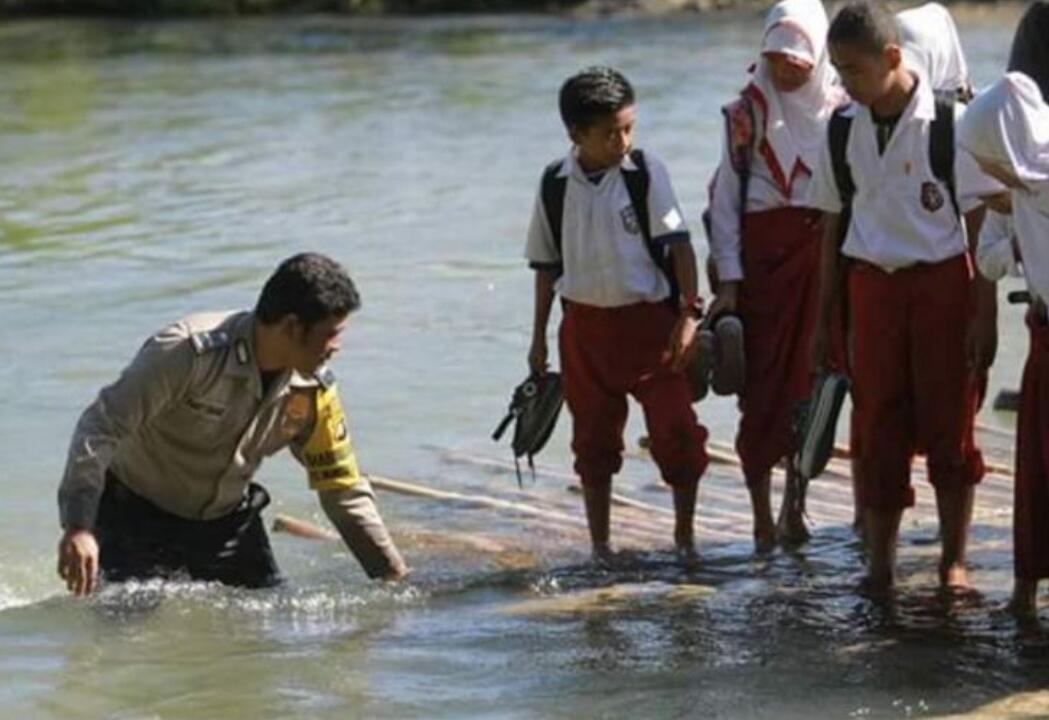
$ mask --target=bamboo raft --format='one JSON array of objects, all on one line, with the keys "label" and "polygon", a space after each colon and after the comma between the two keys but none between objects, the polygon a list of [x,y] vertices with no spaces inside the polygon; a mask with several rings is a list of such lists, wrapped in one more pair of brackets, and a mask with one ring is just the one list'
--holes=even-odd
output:
[{"label": "bamboo raft", "polygon": [[[585,542],[587,534],[577,477],[567,468],[537,464],[535,471],[537,482],[520,489],[509,479],[515,475],[515,463],[501,456],[448,448],[432,448],[444,463],[462,470],[461,474],[482,486],[478,491],[452,490],[371,473],[368,478],[379,493],[391,493],[458,508],[465,512],[489,512],[503,521],[543,530],[531,535],[552,543]],[[616,546],[625,549],[649,549],[669,547],[672,536],[674,517],[666,488],[658,479],[654,465],[643,448],[624,452],[624,467],[616,482],[612,512],[612,533]],[[730,444],[711,440],[707,445],[712,463],[701,481],[696,518],[697,541],[701,544],[750,541],[752,530],[750,508],[738,457]],[[988,471],[977,492],[972,522],[1002,525],[1012,520],[1012,431],[983,425],[978,427],[978,443],[984,453]],[[851,525],[854,512],[848,448],[838,447],[824,474],[808,484],[807,511],[810,529],[817,533],[821,527]],[[911,472],[917,502],[905,517],[910,525],[936,527],[935,498],[922,461],[916,461]],[[483,535],[442,533],[440,537],[422,530],[414,539],[424,546],[449,545],[497,556],[506,549]],[[338,539],[334,531],[280,515],[274,528],[305,537]],[[782,489],[783,471],[777,468],[773,477],[774,504],[778,506]]]}]

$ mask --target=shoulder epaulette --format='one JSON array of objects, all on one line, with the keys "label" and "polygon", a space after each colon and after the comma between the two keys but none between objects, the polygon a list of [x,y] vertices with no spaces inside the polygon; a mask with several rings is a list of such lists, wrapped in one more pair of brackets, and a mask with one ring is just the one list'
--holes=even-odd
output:
[{"label": "shoulder epaulette", "polygon": [[195,351],[199,355],[229,346],[230,338],[228,332],[224,330],[212,330],[210,331],[203,331],[191,334],[190,339]]}]

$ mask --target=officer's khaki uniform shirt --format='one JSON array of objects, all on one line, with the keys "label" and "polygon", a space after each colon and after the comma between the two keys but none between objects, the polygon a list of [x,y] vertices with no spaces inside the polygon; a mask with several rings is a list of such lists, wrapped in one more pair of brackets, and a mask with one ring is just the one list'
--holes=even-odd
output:
[{"label": "officer's khaki uniform shirt", "polygon": [[308,379],[288,370],[275,380],[265,396],[255,356],[252,312],[197,314],[171,325],[147,341],[117,381],[104,389],[79,419],[73,438],[58,499],[63,527],[93,528],[107,469],[134,492],[169,513],[191,520],[213,519],[231,513],[244,496],[247,485],[263,459],[289,445],[308,472],[312,489],[325,490],[352,487],[361,480],[340,404],[329,372]]}]

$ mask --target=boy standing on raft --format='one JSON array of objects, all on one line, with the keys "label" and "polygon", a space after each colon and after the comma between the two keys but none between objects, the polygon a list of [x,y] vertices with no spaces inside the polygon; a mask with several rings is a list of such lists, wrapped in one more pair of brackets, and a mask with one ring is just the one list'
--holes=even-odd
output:
[{"label": "boy standing on raft", "polygon": [[[827,122],[834,109],[844,100],[824,49],[828,20],[820,0],[783,0],[772,8],[766,21],[759,59],[752,78],[736,100],[724,108],[726,134],[722,157],[712,188],[710,245],[718,279],[711,315],[738,313],[743,321],[746,356],[744,391],[740,402],[741,416],[736,443],[753,508],[755,545],[758,552],[771,550],[778,539],[794,544],[807,540],[801,505],[792,498],[794,468],[789,459],[795,450],[791,422],[794,407],[809,395],[811,366],[809,339],[816,313],[818,292],[820,213],[807,205],[807,189],[825,139]],[[788,481],[777,525],[773,523],[770,501],[770,480],[772,467],[787,457]]]},{"label": "boy standing on raft", "polygon": [[[896,542],[903,510],[915,503],[909,470],[914,454],[925,453],[930,481],[935,488],[942,540],[939,574],[942,586],[967,587],[965,553],[975,487],[984,474],[983,458],[973,441],[973,422],[977,407],[976,374],[990,364],[996,334],[993,285],[974,276],[966,234],[959,212],[970,222],[978,221],[979,196],[997,193],[997,184],[981,174],[972,159],[948,142],[950,161],[945,174],[930,151],[936,125],[941,129],[962,111],[959,105],[948,106],[936,123],[938,102],[927,80],[912,72],[903,61],[897,20],[881,2],[866,0],[845,5],[829,26],[830,57],[854,103],[839,112],[845,122],[844,163],[836,162],[828,141],[810,187],[810,201],[826,213],[822,247],[820,309],[813,339],[814,362],[825,358],[829,320],[838,298],[840,255],[850,263],[847,285],[855,427],[852,451],[858,467],[858,501],[863,512],[868,554],[867,587],[878,591],[893,583]],[[839,225],[848,200],[852,219],[839,247]],[[846,191],[843,175],[851,176],[851,198]]]},{"label": "boy standing on raft", "polygon": [[[532,373],[543,374],[548,366],[546,331],[555,292],[562,296],[563,318],[558,337],[565,398],[573,418],[572,447],[583,491],[594,556],[602,562],[611,558],[609,528],[612,476],[621,468],[628,393],[643,406],[653,456],[663,477],[672,488],[676,518],[674,539],[677,549],[688,558],[694,555],[693,519],[698,482],[708,462],[705,449],[706,429],[699,425],[691,407],[689,386],[682,371],[690,358],[700,317],[695,261],[689,234],[663,164],[652,155],[632,149],[636,110],[633,88],[618,71],[592,67],[568,79],[560,90],[560,113],[574,147],[545,170],[529,227],[526,256],[535,272],[534,328],[528,360]],[[676,286],[678,300],[670,304]]]}]

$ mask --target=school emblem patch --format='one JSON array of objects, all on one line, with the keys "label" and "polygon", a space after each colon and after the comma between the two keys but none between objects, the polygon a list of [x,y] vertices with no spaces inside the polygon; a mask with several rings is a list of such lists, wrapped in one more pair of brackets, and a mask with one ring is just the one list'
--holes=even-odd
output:
[{"label": "school emblem patch", "polygon": [[944,205],[944,198],[938,186],[932,182],[924,182],[921,187],[921,204],[928,212],[936,212]]},{"label": "school emblem patch", "polygon": [[640,227],[638,218],[635,210],[632,204],[629,204],[620,210],[620,215],[624,228],[629,234],[636,235],[640,233]]}]

